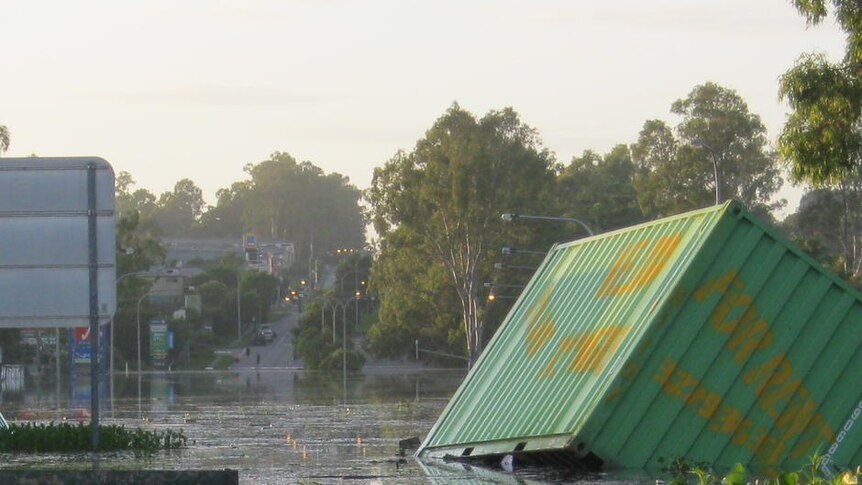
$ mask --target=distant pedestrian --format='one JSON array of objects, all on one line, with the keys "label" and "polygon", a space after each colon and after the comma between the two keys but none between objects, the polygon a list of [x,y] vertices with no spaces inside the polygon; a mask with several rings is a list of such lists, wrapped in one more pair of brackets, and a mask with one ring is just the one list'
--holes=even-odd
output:
[{"label": "distant pedestrian", "polygon": [[250,349],[251,348],[247,347],[245,353],[247,358],[248,357],[250,356]]},{"label": "distant pedestrian", "polygon": [[256,366],[259,367],[260,365],[260,353],[256,354]]}]

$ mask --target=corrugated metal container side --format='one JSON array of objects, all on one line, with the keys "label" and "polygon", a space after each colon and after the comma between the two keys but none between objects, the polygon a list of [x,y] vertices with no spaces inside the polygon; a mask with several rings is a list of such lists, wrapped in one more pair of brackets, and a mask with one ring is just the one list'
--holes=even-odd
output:
[{"label": "corrugated metal container side", "polygon": [[756,469],[801,466],[817,449],[837,464],[859,463],[862,431],[853,425],[860,412],[862,366],[857,365],[862,334],[857,323],[862,315],[861,295],[735,203],[726,204],[558,246],[550,252],[416,454],[423,457],[476,457],[567,450],[574,459],[589,457],[611,467],[657,469],[678,456],[726,467],[739,462]]}]

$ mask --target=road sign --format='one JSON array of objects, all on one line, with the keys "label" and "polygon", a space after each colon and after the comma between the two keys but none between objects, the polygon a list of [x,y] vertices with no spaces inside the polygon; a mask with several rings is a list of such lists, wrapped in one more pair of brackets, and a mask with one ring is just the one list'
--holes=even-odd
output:
[{"label": "road sign", "polygon": [[106,324],[114,314],[116,303],[114,173],[106,160],[94,157],[50,158],[0,158],[0,289],[0,328],[80,327],[90,325],[90,225],[88,171],[92,165],[95,172],[95,234],[97,271],[98,317],[100,324]]}]

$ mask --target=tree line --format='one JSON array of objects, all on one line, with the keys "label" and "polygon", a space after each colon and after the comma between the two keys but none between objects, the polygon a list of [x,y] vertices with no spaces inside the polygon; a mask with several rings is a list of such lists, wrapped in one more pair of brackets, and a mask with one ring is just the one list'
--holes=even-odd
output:
[{"label": "tree line", "polygon": [[190,179],[179,180],[171,191],[167,191],[158,196],[143,188],[136,188],[131,174],[121,171],[116,178],[116,207],[120,217],[137,217],[140,232],[156,237],[238,238],[245,233],[252,233],[262,238],[293,242],[297,265],[306,273],[311,253],[325,254],[341,247],[363,247],[365,243],[365,221],[359,204],[361,192],[339,173],[327,173],[309,161],[299,162],[288,153],[274,152],[270,158],[256,164],[247,164],[244,169],[249,178],[217,191],[215,206],[205,204],[201,189]]},{"label": "tree line", "polygon": [[371,188],[366,192],[372,222],[380,238],[371,276],[372,287],[380,296],[379,320],[369,331],[369,346],[377,355],[402,356],[411,353],[416,339],[422,347],[475,358],[510,306],[505,290],[523,285],[541,256],[515,253],[504,260],[500,250],[506,245],[543,253],[556,241],[566,241],[586,235],[585,228],[562,223],[549,225],[508,224],[500,218],[503,212],[571,217],[582,221],[591,231],[599,233],[714,204],[717,182],[726,199],[738,199],[773,224],[773,213],[785,203],[773,199],[783,182],[776,154],[769,149],[764,125],[734,90],[707,82],[671,104],[670,113],[680,120],[673,125],[663,120],[646,120],[634,144],[619,144],[603,155],[589,149],[564,165],[542,143],[537,130],[524,123],[511,107],[490,112],[480,118],[453,103],[409,152],[403,150],[375,171]]}]

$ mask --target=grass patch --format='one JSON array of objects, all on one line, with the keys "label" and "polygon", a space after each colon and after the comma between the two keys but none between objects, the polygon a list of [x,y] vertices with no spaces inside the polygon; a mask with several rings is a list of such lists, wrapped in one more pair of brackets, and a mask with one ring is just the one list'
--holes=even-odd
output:
[{"label": "grass patch", "polygon": [[[21,452],[38,453],[61,452],[83,452],[91,450],[91,425],[80,423],[76,425],[65,423],[51,424],[36,424],[32,423],[12,424],[7,428],[0,429],[0,452]],[[187,444],[187,439],[181,430],[147,431],[141,429],[129,430],[123,426],[111,425],[99,425],[99,451],[111,451],[130,450],[138,452],[152,452],[163,450],[184,448]]]},{"label": "grass patch", "polygon": [[230,366],[234,363],[234,359],[233,355],[229,354],[218,354],[215,360],[213,361],[212,366],[214,370],[228,370]]}]

